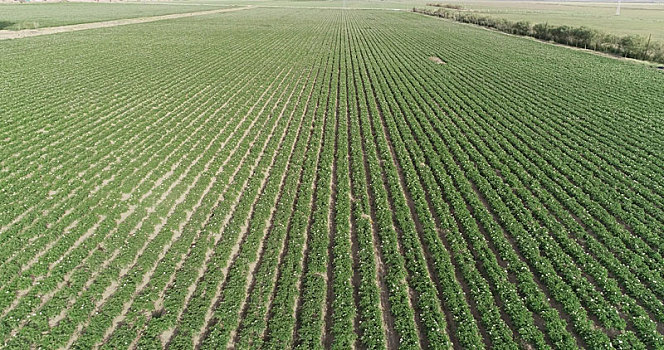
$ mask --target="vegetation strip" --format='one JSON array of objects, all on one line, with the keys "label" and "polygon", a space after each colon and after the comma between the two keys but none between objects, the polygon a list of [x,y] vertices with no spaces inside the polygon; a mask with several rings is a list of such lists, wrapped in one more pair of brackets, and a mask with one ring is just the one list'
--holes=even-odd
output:
[{"label": "vegetation strip", "polygon": [[478,25],[511,34],[531,37],[542,40],[579,48],[588,49],[613,55],[655,62],[664,63],[664,46],[657,42],[652,42],[650,38],[646,38],[635,35],[621,36],[605,33],[586,27],[572,27],[565,25],[557,26],[539,23],[533,24],[527,21],[513,21],[461,11],[463,8],[458,5],[434,4],[428,4],[439,8],[435,10],[420,8],[413,8],[413,12],[449,19],[460,22]]}]

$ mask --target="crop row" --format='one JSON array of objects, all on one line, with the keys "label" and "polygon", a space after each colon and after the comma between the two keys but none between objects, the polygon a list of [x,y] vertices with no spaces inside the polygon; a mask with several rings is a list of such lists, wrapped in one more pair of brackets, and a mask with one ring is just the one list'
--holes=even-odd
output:
[{"label": "crop row", "polygon": [[[660,128],[652,122],[664,111],[651,70],[405,12],[359,10],[258,8],[241,12],[110,29],[123,41],[85,33],[37,38],[6,44],[11,53],[52,39],[61,45],[44,45],[43,57],[65,57],[57,69],[41,61],[27,67],[0,59],[9,86],[20,84],[33,92],[24,99],[18,89],[1,90],[0,110],[10,111],[0,125],[0,335],[2,348],[161,348],[208,349],[225,348],[471,348],[475,349],[664,348],[664,198]],[[639,81],[649,89],[630,89],[625,82]],[[605,84],[590,84],[590,76]]]}]

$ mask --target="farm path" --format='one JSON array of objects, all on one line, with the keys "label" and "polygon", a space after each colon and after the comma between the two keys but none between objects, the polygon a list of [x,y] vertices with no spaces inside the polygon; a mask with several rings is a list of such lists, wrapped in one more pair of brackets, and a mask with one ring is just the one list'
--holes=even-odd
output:
[{"label": "farm path", "polygon": [[122,19],[107,21],[87,23],[34,29],[28,29],[16,31],[4,30],[0,30],[0,40],[15,39],[60,33],[84,30],[112,27],[131,24],[147,23],[156,21],[196,16],[244,10],[254,7],[250,5],[249,6],[229,8],[192,12],[136,18]]}]

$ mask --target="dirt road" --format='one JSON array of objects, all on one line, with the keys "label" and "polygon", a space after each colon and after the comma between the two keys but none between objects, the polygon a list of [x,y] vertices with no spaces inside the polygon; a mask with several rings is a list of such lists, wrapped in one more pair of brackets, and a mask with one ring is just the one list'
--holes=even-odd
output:
[{"label": "dirt road", "polygon": [[252,8],[252,6],[246,6],[244,7],[226,8],[213,10],[174,14],[146,17],[123,19],[107,21],[62,26],[33,29],[29,29],[16,31],[0,30],[0,40],[14,39],[67,32],[84,30],[111,27],[132,24],[144,23],[170,19],[174,19],[186,17],[205,15],[218,13],[238,11]]}]

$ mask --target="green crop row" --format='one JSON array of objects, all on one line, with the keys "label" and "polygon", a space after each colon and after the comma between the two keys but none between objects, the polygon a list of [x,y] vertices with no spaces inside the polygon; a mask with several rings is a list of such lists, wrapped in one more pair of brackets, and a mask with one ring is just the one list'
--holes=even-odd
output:
[{"label": "green crop row", "polygon": [[[360,9],[255,8],[244,11],[2,42],[0,76],[0,172],[0,348],[181,349],[253,348],[481,349],[664,349],[664,170],[661,74],[650,68],[542,44],[406,12]],[[30,56],[31,65],[12,60],[20,53]]]}]

